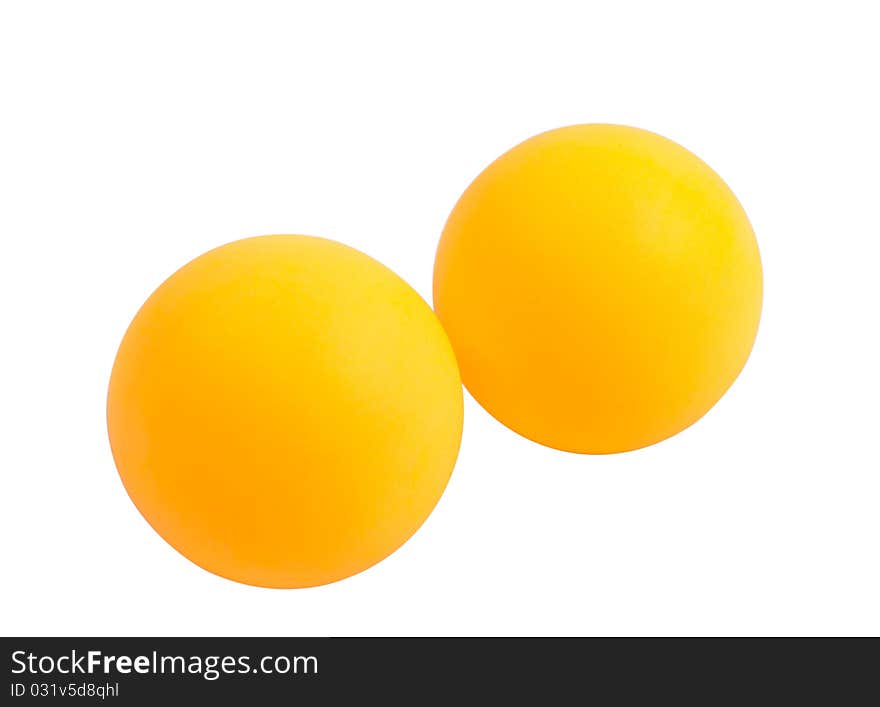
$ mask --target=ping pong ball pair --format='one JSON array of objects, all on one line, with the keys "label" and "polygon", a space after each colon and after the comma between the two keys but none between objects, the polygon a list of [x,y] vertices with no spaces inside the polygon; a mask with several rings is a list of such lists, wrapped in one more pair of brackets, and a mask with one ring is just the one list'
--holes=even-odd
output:
[{"label": "ping pong ball pair", "polygon": [[108,427],[114,459],[129,496],[155,530],[186,557],[209,571],[237,581],[267,587],[307,587],[333,582],[368,568],[400,547],[424,522],[443,492],[457,457],[462,427],[462,383],[496,419],[535,442],[577,453],[611,453],[647,446],[677,433],[706,413],[732,383],[750,354],[763,300],[761,265],[754,234],[735,196],[709,167],[682,147],[653,133],[615,125],[580,125],[539,134],[502,155],[472,182],[455,207],[441,236],[434,270],[435,315],[417,293],[383,265],[341,243],[305,236],[268,236],[241,240],[210,251],[178,270],[149,297],[126,331],[113,368],[108,395]]}]

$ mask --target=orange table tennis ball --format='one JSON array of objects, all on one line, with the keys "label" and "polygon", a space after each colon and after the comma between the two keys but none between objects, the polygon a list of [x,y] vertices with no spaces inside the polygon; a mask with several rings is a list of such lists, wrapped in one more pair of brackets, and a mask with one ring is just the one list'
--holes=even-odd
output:
[{"label": "orange table tennis ball", "polygon": [[335,242],[306,236],[268,236],[237,241],[208,252],[178,270],[153,293],[135,317],[123,339],[112,371],[108,400],[108,426],[113,455],[126,490],[144,517],[165,540],[202,568],[240,582],[269,587],[305,587],[332,582],[364,570],[393,552],[414,533],[435,506],[447,483],[457,455],[462,427],[462,391],[455,357],[445,334],[428,305],[395,274],[364,254]]},{"label": "orange table tennis ball", "polygon": [[434,304],[455,349],[466,387],[493,416],[522,435],[548,446],[581,453],[617,453],[649,445],[682,431],[708,411],[732,383],[747,360],[756,334],[762,301],[762,270],[754,233],[740,204],[718,175],[692,153],[662,137],[639,129],[610,125],[577,125],[540,134],[511,149],[482,172],[464,193],[447,221],[438,249],[434,275]]}]

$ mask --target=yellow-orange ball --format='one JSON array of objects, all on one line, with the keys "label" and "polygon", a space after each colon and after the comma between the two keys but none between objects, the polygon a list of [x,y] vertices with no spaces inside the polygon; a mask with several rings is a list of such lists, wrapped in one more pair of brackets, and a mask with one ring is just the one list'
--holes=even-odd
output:
[{"label": "yellow-orange ball", "polygon": [[241,240],[210,251],[178,270],[151,295],[133,320],[119,348],[109,385],[108,426],[114,459],[129,496],[156,531],[185,556],[205,569],[233,580],[268,587],[303,587],[328,583],[356,573],[383,559],[408,539],[429,515],[445,488],[457,455],[462,427],[462,391],[455,357],[443,329],[426,303],[394,273],[362,253],[332,241],[304,236],[270,236]]},{"label": "yellow-orange ball", "polygon": [[460,198],[446,224],[438,249],[434,275],[434,304],[455,349],[466,387],[500,421],[530,439],[560,449],[584,453],[612,453],[640,448],[676,434],[706,413],[730,386],[747,360],[756,334],[762,302],[762,269],[754,234],[742,206],[717,174],[693,154],[672,141],[640,129],[610,125],[578,125],[542,133],[509,150],[483,171]]}]

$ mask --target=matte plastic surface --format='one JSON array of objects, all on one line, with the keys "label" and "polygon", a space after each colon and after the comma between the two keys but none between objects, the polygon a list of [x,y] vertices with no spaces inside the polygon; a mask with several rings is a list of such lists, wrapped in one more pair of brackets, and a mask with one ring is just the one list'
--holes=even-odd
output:
[{"label": "matte plastic surface", "polygon": [[718,175],[693,154],[671,141],[645,130],[613,125],[577,125],[540,134],[506,152],[474,180],[451,212],[439,245],[434,271],[434,304],[453,344],[467,389],[497,419],[526,437],[552,447],[580,453],[612,453],[644,447],[678,433],[706,413],[730,386],[747,360],[756,334],[762,303],[762,268],[754,234],[742,206]]},{"label": "matte plastic surface", "polygon": [[130,497],[157,532],[186,557],[206,569],[236,581],[270,587],[303,587],[328,583],[359,572],[386,557],[408,539],[428,516],[443,492],[457,456],[462,428],[462,388],[454,355],[442,327],[424,300],[395,274],[363,253],[331,241],[305,236],[270,236],[241,240],[210,251],[181,268],[155,291],[133,320],[121,344],[108,388],[108,427],[115,462]]}]

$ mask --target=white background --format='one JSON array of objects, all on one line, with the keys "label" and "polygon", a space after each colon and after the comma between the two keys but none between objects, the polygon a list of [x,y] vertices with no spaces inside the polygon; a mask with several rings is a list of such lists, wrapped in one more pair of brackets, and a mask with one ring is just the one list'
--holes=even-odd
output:
[{"label": "white background", "polygon": [[[2,543],[0,630],[3,634],[169,635],[550,634],[880,634],[880,463],[878,459],[880,203],[877,16],[872,2],[300,2],[47,2],[6,0],[0,7],[0,536]],[[468,397],[463,447],[449,487],[430,520],[401,551],[359,576],[319,589],[283,591],[252,588],[217,578],[189,563],[153,533],[128,499],[113,466],[105,431],[105,388],[117,344],[140,303],[169,273],[204,250],[244,236],[284,232],[320,235],[351,244],[389,265],[429,300],[434,249],[447,214],[468,182],[498,154],[538,131],[576,122],[616,122],[648,128],[682,143],[712,165],[738,194],[756,229],[765,267],[765,309],[754,354],[738,382],[703,420],[677,437],[643,451],[607,457],[576,456],[540,447],[506,430]]]}]

